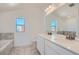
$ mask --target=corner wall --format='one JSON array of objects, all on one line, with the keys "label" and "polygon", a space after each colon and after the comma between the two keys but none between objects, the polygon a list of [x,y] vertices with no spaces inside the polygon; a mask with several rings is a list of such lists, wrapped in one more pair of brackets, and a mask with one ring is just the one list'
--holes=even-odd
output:
[{"label": "corner wall", "polygon": [[[38,8],[40,7],[32,7],[34,6],[26,8],[19,10],[10,11],[8,12],[0,13],[0,33],[11,32],[15,33],[14,45],[17,46],[23,46],[31,44],[33,40],[35,40],[38,33],[40,33],[44,31],[43,28],[43,24],[44,26],[43,22],[44,16],[43,12]],[[25,18],[25,32],[16,32],[16,18],[20,16],[24,16]]]}]

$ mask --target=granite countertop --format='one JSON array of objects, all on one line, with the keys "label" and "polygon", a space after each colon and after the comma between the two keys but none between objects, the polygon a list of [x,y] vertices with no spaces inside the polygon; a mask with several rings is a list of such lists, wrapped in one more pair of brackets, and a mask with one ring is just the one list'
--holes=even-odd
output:
[{"label": "granite countertop", "polygon": [[43,34],[39,34],[39,35],[47,40],[51,41],[52,43],[56,43],[56,44],[69,50],[76,53],[77,54],[79,54],[79,40],[76,36],[75,40],[71,40],[65,39],[67,38],[63,35],[60,35],[58,34],[54,36],[57,38],[53,39],[52,39],[54,35],[50,36],[52,35],[48,35],[45,33],[41,33]]}]

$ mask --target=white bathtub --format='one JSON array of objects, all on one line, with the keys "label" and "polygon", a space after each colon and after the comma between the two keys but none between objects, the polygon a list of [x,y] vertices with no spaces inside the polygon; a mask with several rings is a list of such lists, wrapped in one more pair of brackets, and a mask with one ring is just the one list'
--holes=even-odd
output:
[{"label": "white bathtub", "polygon": [[13,40],[0,40],[0,55],[9,55],[10,54],[13,47]]}]

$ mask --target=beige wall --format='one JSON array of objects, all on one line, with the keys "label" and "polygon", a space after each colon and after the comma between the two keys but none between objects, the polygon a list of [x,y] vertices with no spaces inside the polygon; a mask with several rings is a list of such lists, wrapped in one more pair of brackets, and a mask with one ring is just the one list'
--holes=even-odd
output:
[{"label": "beige wall", "polygon": [[[26,45],[31,44],[34,39],[36,39],[37,34],[43,32],[44,31],[43,26],[44,26],[43,21],[44,15],[43,11],[41,11],[39,7],[31,6],[33,7],[29,7],[19,10],[12,11],[1,13],[0,14],[0,30],[1,34],[3,32],[14,32],[15,34],[15,39],[14,40],[15,46],[22,46]],[[18,16],[24,16],[25,18],[25,32],[19,32],[21,33],[17,32],[16,31],[16,17],[20,17]]]}]

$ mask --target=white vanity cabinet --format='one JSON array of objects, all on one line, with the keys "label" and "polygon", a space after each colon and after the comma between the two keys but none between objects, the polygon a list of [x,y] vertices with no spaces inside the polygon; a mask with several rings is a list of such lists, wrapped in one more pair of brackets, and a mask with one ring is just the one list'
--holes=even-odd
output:
[{"label": "white vanity cabinet", "polygon": [[58,54],[54,48],[56,48],[50,44],[52,43],[47,40],[45,40],[45,55],[58,55]]},{"label": "white vanity cabinet", "polygon": [[75,54],[71,51],[70,51],[67,49],[58,44],[56,44],[56,43],[52,41],[47,38],[47,39],[42,36],[38,36],[37,43],[37,48],[41,55],[73,55]]},{"label": "white vanity cabinet", "polygon": [[73,53],[64,48],[59,46],[54,43],[47,40],[45,40],[45,55],[73,55]]},{"label": "white vanity cabinet", "polygon": [[44,39],[43,38],[39,36],[37,40],[37,48],[40,53],[40,54],[44,55],[44,48],[45,50],[44,45]]}]

